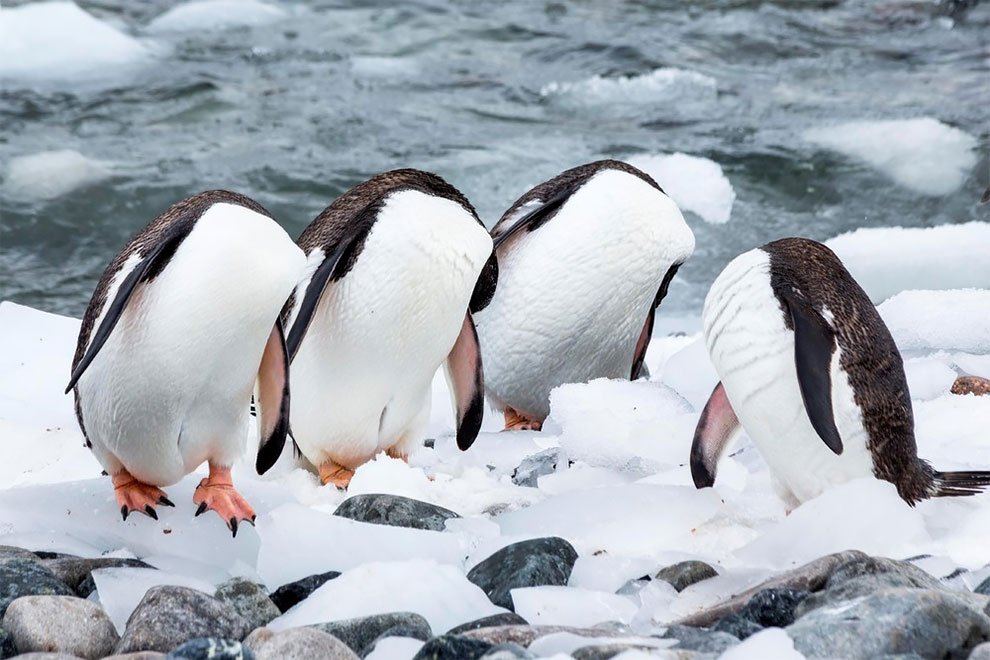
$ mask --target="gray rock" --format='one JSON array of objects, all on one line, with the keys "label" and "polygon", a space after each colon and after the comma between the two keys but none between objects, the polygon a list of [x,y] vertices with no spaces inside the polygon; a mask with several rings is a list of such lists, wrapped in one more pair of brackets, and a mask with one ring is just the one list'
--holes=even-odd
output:
[{"label": "gray rock", "polygon": [[8,606],[15,600],[23,596],[36,595],[75,595],[73,591],[54,575],[40,564],[40,560],[32,560],[16,557],[0,562],[0,618],[4,615]]},{"label": "gray rock", "polygon": [[349,498],[340,504],[333,514],[354,520],[378,524],[436,531],[443,531],[447,520],[461,517],[457,513],[436,505],[401,496],[386,494],[361,494]]},{"label": "gray rock", "polygon": [[915,653],[924,657],[963,657],[969,650],[990,638],[990,618],[974,609],[972,603],[956,594],[940,590],[902,589],[888,589],[838,606],[824,607],[810,612],[785,629],[795,643],[795,648],[809,657],[875,658],[882,655]]},{"label": "gray rock", "polygon": [[467,575],[468,580],[480,587],[494,604],[514,611],[510,590],[516,588],[550,585],[566,586],[577,557],[576,550],[565,540],[556,536],[523,541],[504,547],[472,568]]},{"label": "gray rock", "polygon": [[14,546],[0,545],[0,562],[12,559],[21,559],[29,561],[40,562],[40,557],[35,553],[25,549]]},{"label": "gray rock", "polygon": [[334,636],[313,628],[301,627],[278,632],[274,632],[267,628],[256,629],[244,641],[244,645],[254,653],[256,660],[307,660],[311,658],[320,658],[326,660],[356,660],[360,657],[345,644]]},{"label": "gray rock", "polygon": [[162,660],[167,657],[165,654],[158,652],[146,651],[144,652],[137,652],[108,656],[102,660]]},{"label": "gray rock", "polygon": [[112,653],[119,637],[111,620],[101,607],[93,602],[72,596],[25,596],[13,601],[8,607],[3,619],[3,624],[20,652],[62,652],[85,658],[101,658]]},{"label": "gray rock", "polygon": [[558,447],[552,447],[526,457],[513,472],[511,478],[513,483],[517,485],[536,488],[538,484],[538,477],[554,473],[562,459],[562,449]]},{"label": "gray rock", "polygon": [[718,576],[718,572],[711,566],[701,561],[684,561],[661,569],[654,577],[669,583],[679,592],[691,585],[710,578]]},{"label": "gray rock", "polygon": [[0,659],[12,657],[17,654],[17,649],[10,634],[0,625]]},{"label": "gray rock", "polygon": [[149,589],[128,620],[125,631],[115,650],[118,654],[145,650],[167,652],[190,640],[202,638],[213,638],[240,641],[251,631],[250,624],[230,606],[194,589],[176,586],[157,586]]},{"label": "gray rock", "polygon": [[652,657],[674,660],[684,660],[705,657],[695,652],[681,649],[669,650],[632,642],[616,642],[608,644],[592,645],[579,648],[572,653],[573,660],[608,660],[628,651],[638,651],[647,653]]},{"label": "gray rock", "polygon": [[750,636],[761,631],[763,627],[750,619],[738,613],[728,615],[719,620],[711,629],[711,631],[725,633],[730,635],[740,640],[744,640]]},{"label": "gray rock", "polygon": [[507,643],[492,646],[479,660],[529,660],[536,657],[526,649],[516,644]]},{"label": "gray rock", "polygon": [[739,612],[757,592],[769,588],[790,588],[813,592],[822,589],[829,577],[836,568],[852,560],[868,558],[863,552],[853,550],[836,553],[823,557],[769,579],[733,597],[722,603],[701,612],[682,618],[674,623],[697,627],[709,627],[727,615]]},{"label": "gray rock", "polygon": [[984,642],[973,648],[967,660],[990,660],[990,642]]},{"label": "gray rock", "polygon": [[76,656],[69,654],[57,652],[29,652],[14,656],[19,660],[81,660]]},{"label": "gray rock", "polygon": [[325,573],[311,575],[281,586],[270,595],[270,599],[282,613],[286,611],[308,597],[314,591],[328,581],[339,577],[341,573],[336,571],[330,571]]},{"label": "gray rock", "polygon": [[318,624],[309,627],[320,630],[333,636],[345,643],[353,651],[359,654],[387,631],[401,626],[418,629],[421,633],[416,637],[429,639],[433,635],[429,623],[419,614],[408,612],[396,612]]},{"label": "gray rock", "polygon": [[472,630],[489,627],[511,625],[528,625],[528,622],[522,617],[514,612],[506,612],[489,616],[459,625],[449,630],[446,634],[451,635],[457,635]]},{"label": "gray rock", "polygon": [[166,660],[256,660],[254,654],[248,649],[244,647],[240,641],[214,638],[200,638],[190,640],[180,645],[167,654]]},{"label": "gray rock", "polygon": [[989,577],[983,581],[974,589],[974,593],[990,596],[990,577]]},{"label": "gray rock", "polygon": [[371,642],[361,651],[359,655],[364,657],[370,654],[375,648],[379,641],[386,638],[393,637],[401,637],[415,639],[425,642],[431,638],[432,634],[429,630],[417,625],[405,624],[401,624],[388,629]]},{"label": "gray rock", "polygon": [[785,627],[796,621],[795,609],[810,595],[807,591],[785,588],[772,588],[762,590],[756,593],[738,614],[764,627]]},{"label": "gray rock", "polygon": [[261,628],[280,615],[280,610],[266,594],[262,586],[243,578],[234,578],[218,586],[214,597],[221,602],[229,604],[237,612],[247,620],[252,629]]},{"label": "gray rock", "polygon": [[414,657],[413,660],[478,660],[491,650],[494,645],[485,641],[457,635],[443,635],[429,640]]},{"label": "gray rock", "polygon": [[459,636],[485,641],[493,645],[510,643],[525,647],[529,647],[532,642],[538,638],[557,633],[569,633],[580,636],[598,638],[611,636],[608,632],[595,628],[582,628],[563,626],[537,625],[505,625],[477,629],[464,632]]},{"label": "gray rock", "polygon": [[95,588],[95,584],[92,579],[91,574],[93,570],[112,567],[130,567],[155,568],[140,560],[131,558],[92,558],[61,557],[41,561],[42,565],[77,593],[80,597],[87,598]]},{"label": "gray rock", "polygon": [[739,639],[728,633],[677,625],[672,625],[660,637],[666,639],[675,639],[679,642],[671,648],[718,654],[722,653],[739,643]]}]

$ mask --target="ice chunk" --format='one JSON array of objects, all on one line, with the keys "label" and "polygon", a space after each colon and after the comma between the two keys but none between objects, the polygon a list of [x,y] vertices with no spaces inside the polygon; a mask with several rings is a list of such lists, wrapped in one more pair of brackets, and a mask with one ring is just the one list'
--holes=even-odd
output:
[{"label": "ice chunk", "polygon": [[657,561],[647,558],[616,557],[608,555],[590,555],[579,557],[576,561],[568,581],[569,586],[614,593],[628,581],[651,574],[658,568]]},{"label": "ice chunk", "polygon": [[563,625],[579,627],[589,627],[608,621],[630,622],[637,611],[636,605],[628,598],[608,592],[595,591],[573,587],[548,586],[511,589],[511,594],[515,611],[533,625]]},{"label": "ice chunk", "polygon": [[920,351],[942,350],[950,349],[975,353],[990,353],[990,289],[965,289],[946,291],[904,291],[880,305],[878,309],[901,351],[915,350]]},{"label": "ice chunk", "polygon": [[720,660],[761,660],[765,658],[774,658],[774,660],[802,660],[806,657],[795,649],[793,641],[782,628],[768,628],[751,636],[739,644],[731,648],[720,656]]},{"label": "ice chunk", "polygon": [[729,181],[719,164],[709,159],[681,153],[674,153],[665,155],[639,155],[627,159],[629,163],[649,174],[674,201],[682,211],[689,211],[696,214],[708,223],[721,224],[728,222],[736,195]]},{"label": "ice chunk", "polygon": [[795,509],[784,519],[770,526],[754,541],[738,551],[735,556],[749,563],[782,569],[810,561],[829,553],[858,548],[868,554],[890,557],[902,557],[926,551],[930,547],[931,539],[919,511],[911,507],[900,498],[893,484],[872,478],[862,478],[838,485]]},{"label": "ice chunk", "polygon": [[108,70],[139,62],[150,57],[151,52],[140,42],[85,12],[72,2],[55,1],[31,3],[0,9],[0,80],[7,79],[22,81],[48,81],[71,82],[83,78],[104,77]]},{"label": "ice chunk", "polygon": [[[460,566],[466,556],[458,535],[359,522],[321,512],[296,504],[286,504],[258,518],[258,528],[263,540],[257,561],[258,571],[265,583],[273,588],[309,575],[333,570],[346,571],[366,562],[428,558],[441,562]],[[307,542],[302,539],[315,539],[319,542]]]},{"label": "ice chunk", "polygon": [[173,7],[151,21],[146,29],[150,33],[186,32],[224,29],[264,25],[281,19],[286,15],[285,11],[276,6],[255,0],[198,0]]},{"label": "ice chunk", "polygon": [[74,190],[106,179],[111,176],[108,165],[102,162],[90,159],[76,151],[67,149],[41,152],[11,159],[7,167],[3,182],[3,191],[13,198],[23,200],[42,200],[56,198]]},{"label": "ice chunk", "polygon": [[586,104],[682,102],[700,99],[715,99],[717,86],[714,78],[695,72],[676,68],[660,68],[646,74],[608,78],[596,75],[582,81],[570,82],[551,82],[540,89],[541,97],[569,97]]},{"label": "ice chunk", "polygon": [[845,266],[874,302],[879,303],[904,290],[913,289],[931,290],[976,287],[986,287],[990,281],[990,259],[985,258],[990,252],[990,222],[970,222],[961,224],[921,228],[885,227],[862,228],[828,239],[825,244],[839,256]]},{"label": "ice chunk", "polygon": [[719,379],[709,357],[703,336],[699,333],[693,341],[675,353],[667,360],[659,377],[662,382],[673,389],[690,402],[694,409],[700,413],[707,401]]},{"label": "ice chunk", "polygon": [[407,79],[419,74],[419,67],[414,59],[407,57],[398,57],[363,55],[363,56],[356,55],[351,57],[351,69],[356,75],[366,78],[397,79]]},{"label": "ice chunk", "polygon": [[[298,626],[396,611],[408,611],[420,614],[429,622],[434,632],[438,634],[463,623],[506,611],[493,604],[479,587],[468,581],[461,569],[424,559],[397,562],[373,562],[365,563],[324,584],[306,599],[269,624],[274,631]],[[324,549],[335,544],[340,537],[324,537],[329,543],[319,546]],[[367,555],[372,546],[360,546],[358,551]]]},{"label": "ice chunk", "polygon": [[682,440],[691,436],[697,421],[689,403],[672,389],[662,384],[649,381],[628,381],[597,379],[588,383],[566,384],[554,389],[550,394],[551,417],[562,429],[560,442],[569,459],[583,461],[592,466],[605,467],[641,476],[653,473],[661,466],[683,464],[687,458],[687,448]]},{"label": "ice chunk", "polygon": [[377,642],[372,652],[365,656],[365,660],[407,660],[415,656],[425,643],[420,640],[407,637],[387,637]]},{"label": "ice chunk", "polygon": [[92,572],[100,603],[113,622],[118,632],[122,634],[126,625],[128,618],[150,588],[161,585],[181,586],[195,589],[212,596],[216,587],[209,582],[181,574],[143,568],[118,567],[98,569]]},{"label": "ice chunk", "polygon": [[859,160],[880,171],[895,182],[924,195],[941,196],[954,192],[962,185],[978,161],[975,151],[978,142],[973,136],[930,117],[873,121],[856,121],[809,130],[805,134],[806,139],[817,145]]}]

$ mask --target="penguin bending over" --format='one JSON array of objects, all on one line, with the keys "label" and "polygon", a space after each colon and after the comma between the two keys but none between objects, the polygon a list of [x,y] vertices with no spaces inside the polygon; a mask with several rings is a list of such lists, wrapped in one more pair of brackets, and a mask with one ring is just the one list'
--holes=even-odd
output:
[{"label": "penguin bending over", "polygon": [[506,429],[540,429],[549,412],[549,393],[560,384],[603,378],[637,379],[642,374],[644,357],[651,338],[656,312],[678,267],[694,252],[694,236],[676,205],[649,175],[621,161],[603,160],[572,168],[530,190],[514,203],[492,230],[500,269],[500,283],[488,308],[476,318],[485,363],[487,394],[494,407],[504,412]]},{"label": "penguin bending over", "polygon": [[211,509],[219,514],[235,536],[240,521],[254,522],[254,511],[232,486],[231,465],[243,452],[250,425],[249,406],[256,389],[261,438],[256,467],[261,474],[274,464],[285,442],[289,411],[288,364],[279,312],[304,267],[303,254],[264,208],[245,196],[217,189],[196,195],[171,206],[120,250],[103,274],[84,315],[66,392],[74,391],[76,415],[88,446],[111,477],[122,516],[137,510],[157,520],[156,505],[174,506],[160,487],[174,484],[207,460],[210,472],[193,493],[198,515]]},{"label": "penguin bending over", "polygon": [[706,345],[720,379],[703,411],[692,444],[690,463],[692,476],[698,489],[713,485],[718,461],[740,424],[768,462],[777,492],[791,508],[818,495],[835,484],[871,475],[894,484],[900,496],[911,505],[929,497],[974,495],[990,485],[990,471],[939,472],[917,456],[911,400],[900,354],[892,337],[870,299],[828,247],[808,239],[790,238],[772,242],[734,258],[715,280],[704,304],[703,322]]},{"label": "penguin bending over", "polygon": [[346,488],[356,468],[382,451],[403,459],[422,441],[430,416],[432,379],[438,367],[444,362],[456,407],[458,447],[468,449],[479,432],[483,414],[484,378],[472,313],[486,306],[498,280],[492,240],[466,197],[437,175],[408,168],[382,173],[348,191],[317,216],[297,241],[309,259],[306,274],[282,314],[289,331],[287,344],[292,366],[292,435],[301,453],[319,472],[321,483]]}]

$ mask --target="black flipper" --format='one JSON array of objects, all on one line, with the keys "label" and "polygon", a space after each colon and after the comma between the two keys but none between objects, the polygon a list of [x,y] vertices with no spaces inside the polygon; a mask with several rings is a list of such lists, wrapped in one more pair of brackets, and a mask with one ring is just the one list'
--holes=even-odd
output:
[{"label": "black flipper", "polygon": [[469,312],[475,313],[484,309],[490,302],[494,295],[497,285],[499,271],[497,258],[494,247],[492,253],[480,273],[469,304]]},{"label": "black flipper", "polygon": [[534,231],[552,217],[569,198],[573,192],[570,188],[541,203],[538,207],[523,216],[504,232],[493,238],[493,242],[496,249],[509,238],[525,228],[529,231]]},{"label": "black flipper", "polygon": [[456,434],[457,445],[462,450],[468,449],[475,440],[480,430],[484,412],[484,380],[481,354],[477,335],[471,314],[466,313],[461,330],[445,362],[445,371],[455,407],[457,427]]},{"label": "black flipper", "polygon": [[648,373],[643,374],[644,363],[646,354],[652,335],[655,323],[655,313],[667,293],[672,280],[681,265],[680,263],[675,263],[669,268],[662,281],[660,287],[653,303],[649,310],[645,324],[637,343],[631,369],[630,380],[637,380],[642,374],[648,377]]},{"label": "black flipper", "polygon": [[804,298],[789,288],[779,293],[788,308],[793,325],[795,345],[795,362],[802,399],[813,427],[829,449],[838,455],[843,451],[842,441],[835,423],[832,405],[830,367],[836,344],[834,331],[822,315]]},{"label": "black flipper", "polygon": [[290,401],[289,378],[289,360],[281,320],[277,319],[270,335],[263,354],[258,373],[258,395],[257,404],[260,423],[260,441],[256,464],[257,474],[263,474],[275,464],[283,450],[289,426],[289,407]]},{"label": "black flipper", "polygon": [[286,345],[290,362],[294,359],[318,306],[323,293],[330,281],[340,279],[350,266],[350,254],[355,247],[362,244],[371,228],[369,225],[364,231],[357,232],[339,243],[331,254],[327,256],[314,273],[309,282],[298,313],[295,318],[287,338]]},{"label": "black flipper", "polygon": [[110,336],[138,285],[152,280],[159,275],[174,255],[179,246],[192,230],[195,221],[177,223],[171,227],[158,243],[142,256],[140,261],[122,282],[101,323],[82,358],[73,370],[65,394],[71,391]]}]

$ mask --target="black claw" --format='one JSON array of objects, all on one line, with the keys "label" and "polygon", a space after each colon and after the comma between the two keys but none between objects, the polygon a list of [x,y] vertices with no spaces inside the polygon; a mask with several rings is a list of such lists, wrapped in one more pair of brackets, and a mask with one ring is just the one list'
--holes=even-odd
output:
[{"label": "black claw", "polygon": [[122,518],[125,522],[129,514],[129,510],[127,506],[126,505],[122,505],[120,510],[122,517]]},{"label": "black claw", "polygon": [[256,517],[257,517],[256,514],[251,516],[250,522],[252,525],[253,526],[255,525]]},{"label": "black claw", "polygon": [[238,522],[236,518],[232,517],[229,522],[233,537],[237,537],[236,536],[238,528]]},{"label": "black claw", "polygon": [[207,511],[208,510],[208,506],[206,502],[204,500],[199,506],[195,514],[195,518],[201,515]]},{"label": "black claw", "polygon": [[146,505],[144,512],[150,517],[155,520],[158,520],[158,515],[154,508],[150,505]]},{"label": "black claw", "polygon": [[163,494],[158,500],[161,505],[169,507],[175,507],[174,503],[165,496]]}]

